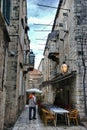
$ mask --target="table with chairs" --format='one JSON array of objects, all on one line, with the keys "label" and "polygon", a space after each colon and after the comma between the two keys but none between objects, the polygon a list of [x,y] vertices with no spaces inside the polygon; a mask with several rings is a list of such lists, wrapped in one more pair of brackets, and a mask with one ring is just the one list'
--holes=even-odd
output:
[{"label": "table with chairs", "polygon": [[62,116],[64,116],[66,124],[68,124],[68,126],[70,126],[69,115],[69,111],[64,109],[64,108],[54,106],[50,108],[50,111],[54,113],[56,117],[56,125],[57,123],[57,115],[60,114]]},{"label": "table with chairs", "polygon": [[64,119],[66,124],[69,126],[70,126],[72,122],[73,124],[78,125],[78,114],[79,114],[78,110],[74,109],[69,109],[63,108],[56,106],[55,106],[51,104],[45,104],[41,106],[43,107],[39,108],[42,110],[40,110],[41,114],[40,112],[41,118],[45,124],[46,125],[47,125],[49,120],[52,121],[55,126],[57,125],[58,117],[59,114],[61,118],[62,116],[63,118]]}]

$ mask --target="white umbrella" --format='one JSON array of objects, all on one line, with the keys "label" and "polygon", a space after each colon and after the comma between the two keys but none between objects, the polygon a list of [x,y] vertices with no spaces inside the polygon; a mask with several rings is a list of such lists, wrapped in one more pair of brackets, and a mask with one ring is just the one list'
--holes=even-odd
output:
[{"label": "white umbrella", "polygon": [[36,88],[31,88],[33,89],[27,89],[26,92],[33,92],[38,93],[42,93],[42,91],[41,90]]}]

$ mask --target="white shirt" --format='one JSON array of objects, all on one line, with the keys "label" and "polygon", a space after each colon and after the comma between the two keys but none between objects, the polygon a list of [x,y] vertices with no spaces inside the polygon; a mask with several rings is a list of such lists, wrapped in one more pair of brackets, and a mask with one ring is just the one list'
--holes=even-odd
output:
[{"label": "white shirt", "polygon": [[36,105],[36,97],[34,95],[32,99],[31,97],[29,100],[29,106],[31,107],[35,107]]}]

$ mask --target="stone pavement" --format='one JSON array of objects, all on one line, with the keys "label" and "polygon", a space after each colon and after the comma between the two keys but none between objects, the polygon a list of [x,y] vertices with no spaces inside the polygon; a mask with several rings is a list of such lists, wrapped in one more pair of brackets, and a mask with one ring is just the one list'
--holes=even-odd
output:
[{"label": "stone pavement", "polygon": [[18,119],[14,126],[12,130],[87,130],[84,126],[73,126],[59,125],[61,126],[57,125],[55,128],[55,126],[51,124],[50,126],[48,123],[48,126],[44,126],[44,125],[41,119],[40,119],[38,114],[37,113],[37,118],[38,119],[29,121],[28,116],[28,105],[27,107],[26,105],[24,110]]}]

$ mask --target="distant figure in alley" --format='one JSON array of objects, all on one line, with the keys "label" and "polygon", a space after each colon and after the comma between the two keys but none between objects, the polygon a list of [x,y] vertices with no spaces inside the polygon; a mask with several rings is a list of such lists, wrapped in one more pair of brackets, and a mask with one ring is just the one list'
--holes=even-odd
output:
[{"label": "distant figure in alley", "polygon": [[36,97],[34,91],[33,93],[29,95],[29,120],[36,119]]}]

